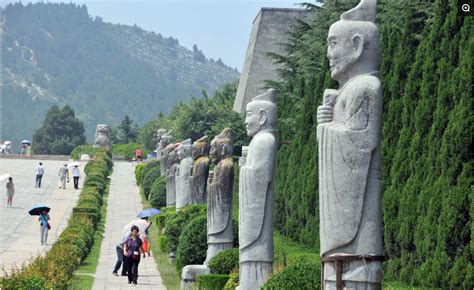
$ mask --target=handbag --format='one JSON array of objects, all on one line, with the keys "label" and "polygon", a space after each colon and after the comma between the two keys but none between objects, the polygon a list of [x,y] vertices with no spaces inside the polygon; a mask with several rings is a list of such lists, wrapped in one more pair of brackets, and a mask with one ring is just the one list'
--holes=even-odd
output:
[{"label": "handbag", "polygon": [[50,230],[51,228],[51,226],[49,222],[45,225],[47,225],[47,229]]}]

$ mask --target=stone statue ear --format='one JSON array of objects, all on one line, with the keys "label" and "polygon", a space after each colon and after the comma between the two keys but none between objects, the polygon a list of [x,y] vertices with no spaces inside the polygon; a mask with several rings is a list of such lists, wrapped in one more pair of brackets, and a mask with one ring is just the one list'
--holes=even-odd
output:
[{"label": "stone statue ear", "polygon": [[363,51],[364,43],[364,36],[360,34],[356,33],[351,39],[353,46],[355,50],[354,55],[353,55],[355,59],[359,59]]},{"label": "stone statue ear", "polygon": [[221,143],[220,146],[220,154],[221,158],[222,156],[226,156],[226,145],[223,143]]},{"label": "stone statue ear", "polygon": [[261,125],[265,124],[265,123],[267,119],[267,111],[263,109],[260,109],[259,112],[259,124]]}]

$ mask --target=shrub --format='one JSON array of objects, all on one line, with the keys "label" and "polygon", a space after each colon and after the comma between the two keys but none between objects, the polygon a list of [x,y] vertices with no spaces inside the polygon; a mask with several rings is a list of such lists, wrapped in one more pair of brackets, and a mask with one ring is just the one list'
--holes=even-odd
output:
[{"label": "shrub", "polygon": [[230,274],[232,270],[239,267],[239,248],[233,248],[231,249],[227,249],[220,252],[210,260],[208,266],[213,274]]},{"label": "shrub", "polygon": [[215,274],[210,274],[208,275],[198,275],[197,278],[198,289],[215,290],[219,290],[223,289],[227,282],[229,278],[229,275]]},{"label": "shrub", "polygon": [[142,185],[143,187],[143,182],[144,178],[148,171],[156,167],[160,167],[160,162],[156,160],[156,161],[149,162],[142,170],[141,177],[140,185]]},{"label": "shrub", "polygon": [[160,168],[158,167],[154,167],[145,173],[143,180],[142,186],[145,197],[148,199],[150,194],[151,188],[153,184],[157,179],[161,177],[160,172]]},{"label": "shrub", "polygon": [[236,268],[230,273],[229,278],[223,289],[226,290],[232,290],[236,289],[239,285],[239,268]]},{"label": "shrub", "polygon": [[139,163],[141,164],[137,164],[135,168],[135,177],[136,183],[139,187],[141,185],[143,169],[148,165],[145,163]]},{"label": "shrub", "polygon": [[262,289],[320,289],[321,269],[319,264],[307,263],[299,263],[294,265],[289,266],[280,272],[273,274],[269,279],[263,286]]},{"label": "shrub", "polygon": [[206,213],[206,205],[191,205],[184,208],[177,212],[173,212],[166,218],[165,225],[165,235],[168,240],[168,251],[172,252],[176,252],[179,242],[179,238],[183,229],[187,223],[197,216],[201,214]]},{"label": "shrub", "polygon": [[156,208],[166,207],[166,181],[165,177],[159,176],[153,183],[153,184],[150,191],[149,197],[149,201],[152,206]]},{"label": "shrub", "polygon": [[177,248],[176,257],[176,266],[178,270],[179,270],[186,265],[195,264],[201,264],[205,261],[207,248],[207,215],[202,214],[193,219],[186,225],[179,238],[179,243]]},{"label": "shrub", "polygon": [[71,158],[77,160],[79,159],[82,154],[93,155],[95,150],[94,149],[92,145],[79,145],[81,146],[76,146],[71,153]]}]

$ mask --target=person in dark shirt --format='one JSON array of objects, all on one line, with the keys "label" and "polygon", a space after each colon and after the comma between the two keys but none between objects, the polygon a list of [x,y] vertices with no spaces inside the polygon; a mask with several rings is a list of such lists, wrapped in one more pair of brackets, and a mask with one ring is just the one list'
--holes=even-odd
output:
[{"label": "person in dark shirt", "polygon": [[133,284],[137,284],[138,272],[138,266],[140,262],[140,257],[144,252],[142,244],[142,240],[140,238],[138,233],[140,229],[136,226],[134,224],[131,228],[131,235],[126,241],[124,245],[124,256],[126,256],[128,261],[127,263],[128,271],[128,282],[130,285],[133,281]]}]

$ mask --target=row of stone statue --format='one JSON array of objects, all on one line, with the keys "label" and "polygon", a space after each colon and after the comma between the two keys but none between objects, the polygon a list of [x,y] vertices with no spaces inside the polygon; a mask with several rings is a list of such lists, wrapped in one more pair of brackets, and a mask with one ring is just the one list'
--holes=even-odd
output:
[{"label": "row of stone statue", "polygon": [[[163,129],[158,130],[159,143],[157,152],[161,168],[161,175],[166,177],[166,198],[167,206],[175,206],[177,211],[190,204],[207,203],[207,235],[208,247],[206,259],[203,268],[218,252],[233,247],[232,216],[232,199],[234,172],[232,131],[227,127],[209,143],[207,135],[192,143],[189,139],[173,144],[172,132],[167,132]],[[276,130],[277,112],[275,98],[275,92],[272,88],[266,93],[256,97],[248,104],[246,120],[247,132],[252,139],[248,147],[244,145],[242,155],[239,159],[240,174],[239,183],[239,232],[241,289],[255,289],[262,285],[273,270],[273,237],[272,214],[276,148],[275,128]],[[212,171],[208,171],[212,162],[215,166]]]}]

